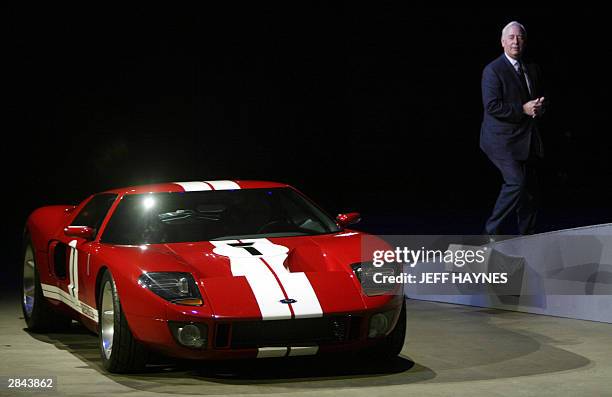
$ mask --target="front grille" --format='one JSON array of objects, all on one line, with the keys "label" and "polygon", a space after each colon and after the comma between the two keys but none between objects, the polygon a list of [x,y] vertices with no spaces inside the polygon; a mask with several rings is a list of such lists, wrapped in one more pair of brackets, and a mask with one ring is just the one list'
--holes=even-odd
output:
[{"label": "front grille", "polygon": [[227,347],[229,346],[229,342],[230,324],[218,324],[216,329],[215,340],[215,347],[220,348]]},{"label": "front grille", "polygon": [[234,322],[231,326],[231,348],[247,348],[278,345],[321,344],[341,342],[358,337],[353,331],[360,319],[349,316],[338,316],[333,317],[263,321],[252,321]]}]

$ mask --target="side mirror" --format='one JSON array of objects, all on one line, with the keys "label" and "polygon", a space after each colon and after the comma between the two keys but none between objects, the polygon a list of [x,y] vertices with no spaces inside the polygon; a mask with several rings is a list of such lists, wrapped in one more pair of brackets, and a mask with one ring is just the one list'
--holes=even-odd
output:
[{"label": "side mirror", "polygon": [[361,221],[361,217],[360,213],[356,212],[350,212],[352,213],[341,214],[337,215],[336,220],[338,224],[342,227],[345,227],[350,225],[355,224]]},{"label": "side mirror", "polygon": [[87,226],[67,226],[64,230],[64,234],[69,237],[73,237],[82,238],[89,241],[93,240],[95,237],[95,229]]}]

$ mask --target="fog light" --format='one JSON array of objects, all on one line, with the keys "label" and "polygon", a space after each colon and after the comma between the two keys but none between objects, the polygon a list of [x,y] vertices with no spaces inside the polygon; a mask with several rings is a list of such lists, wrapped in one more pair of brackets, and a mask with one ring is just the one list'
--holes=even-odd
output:
[{"label": "fog light", "polygon": [[182,327],[178,328],[177,335],[180,342],[185,346],[198,348],[202,346],[203,342],[199,328],[194,325],[189,324]]},{"label": "fog light", "polygon": [[388,329],[389,325],[389,320],[385,314],[381,313],[377,313],[372,316],[370,320],[370,324],[368,337],[373,338],[381,336],[384,336]]},{"label": "fog light", "polygon": [[193,348],[205,348],[207,343],[207,334],[208,328],[206,324],[185,323],[168,322],[173,335],[178,343],[186,347]]}]

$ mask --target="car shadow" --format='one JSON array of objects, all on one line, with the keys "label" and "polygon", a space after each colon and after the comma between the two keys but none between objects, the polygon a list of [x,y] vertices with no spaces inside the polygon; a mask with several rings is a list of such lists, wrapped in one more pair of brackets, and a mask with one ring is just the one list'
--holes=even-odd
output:
[{"label": "car shadow", "polygon": [[[158,393],[219,395],[236,394],[266,394],[298,392],[310,390],[333,390],[351,388],[404,385],[419,383],[442,383],[506,379],[571,371],[594,365],[588,358],[572,352],[574,345],[583,343],[580,330],[587,326],[594,327],[594,332],[606,332],[606,324],[585,324],[576,320],[554,318],[500,310],[408,300],[408,333],[402,356],[384,361],[342,360],[328,356],[299,357],[221,361],[185,361],[156,356],[144,372],[136,374],[110,374],[103,369],[96,336],[76,322],[67,332],[42,334],[28,333],[31,337],[65,351],[80,359],[84,368],[93,369],[108,379],[131,389]],[[568,333],[556,333],[557,327],[568,328]]]},{"label": "car shadow", "polygon": [[268,393],[276,391],[284,392],[297,389],[376,386],[408,384],[435,378],[436,374],[432,370],[413,361],[405,355],[382,361],[374,361],[362,359],[343,359],[332,356],[320,356],[216,361],[201,361],[179,360],[157,355],[151,356],[151,362],[143,372],[135,374],[111,374],[104,370],[98,349],[97,336],[74,321],[69,330],[58,333],[34,333],[24,329],[33,339],[52,344],[58,349],[67,351],[101,374],[123,385],[140,390],[181,394],[180,388],[185,387],[184,394],[194,393],[187,388],[206,385],[205,394],[219,394],[236,393],[251,394],[261,387]]}]

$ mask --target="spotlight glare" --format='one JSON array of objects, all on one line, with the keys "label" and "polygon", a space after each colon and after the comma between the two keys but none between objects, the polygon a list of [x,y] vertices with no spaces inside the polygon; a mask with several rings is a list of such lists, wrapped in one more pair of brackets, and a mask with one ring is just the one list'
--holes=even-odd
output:
[{"label": "spotlight glare", "polygon": [[145,209],[149,209],[153,207],[155,203],[155,200],[151,197],[149,197],[144,200],[144,205]]}]

